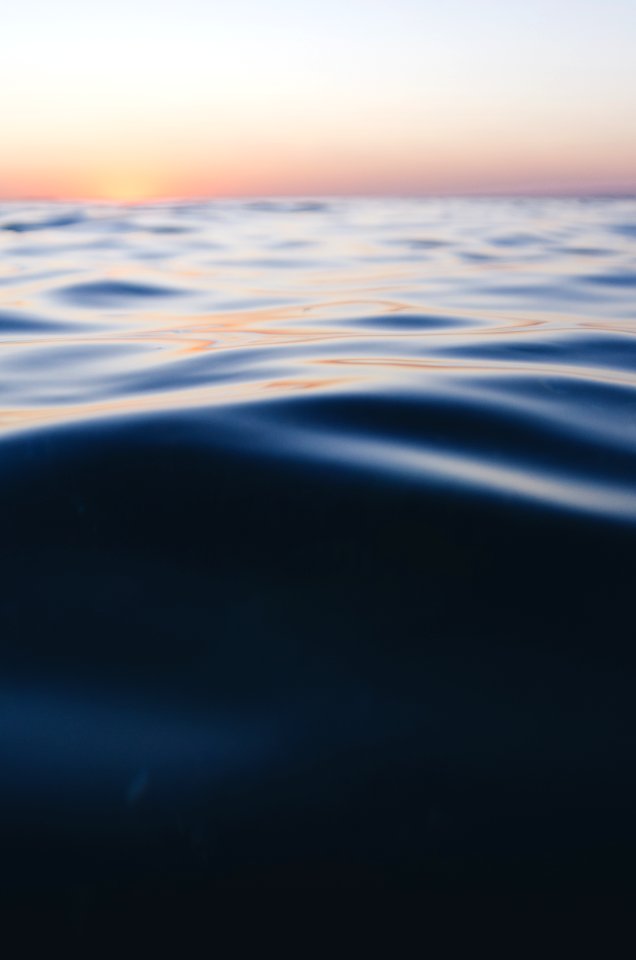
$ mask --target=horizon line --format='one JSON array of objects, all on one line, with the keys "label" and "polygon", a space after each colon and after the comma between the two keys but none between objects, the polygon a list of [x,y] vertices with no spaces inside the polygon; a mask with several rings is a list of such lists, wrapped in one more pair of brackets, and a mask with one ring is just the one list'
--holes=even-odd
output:
[{"label": "horizon line", "polygon": [[404,192],[388,191],[384,192],[350,191],[343,193],[314,192],[286,193],[274,191],[270,193],[204,194],[182,194],[149,196],[136,199],[120,199],[88,195],[82,196],[71,196],[44,194],[31,194],[4,196],[0,193],[0,204],[27,203],[93,204],[101,206],[139,206],[169,204],[281,201],[304,202],[360,200],[402,200],[407,201],[457,199],[636,199],[636,185],[623,187],[609,188],[535,189],[530,188],[513,190],[508,189]]}]

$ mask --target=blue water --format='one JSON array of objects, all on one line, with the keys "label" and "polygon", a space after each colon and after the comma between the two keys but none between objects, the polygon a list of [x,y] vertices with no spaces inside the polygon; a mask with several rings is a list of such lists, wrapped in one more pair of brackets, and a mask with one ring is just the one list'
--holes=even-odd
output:
[{"label": "blue water", "polygon": [[0,758],[5,775],[0,807],[9,865],[5,878],[19,906],[53,898],[59,915],[90,917],[96,903],[169,902],[177,913],[215,889],[406,889],[471,896],[504,886],[576,888],[599,877],[621,889],[635,851],[633,556],[636,545],[636,201],[629,199],[221,201],[137,206],[0,204],[0,663]]}]

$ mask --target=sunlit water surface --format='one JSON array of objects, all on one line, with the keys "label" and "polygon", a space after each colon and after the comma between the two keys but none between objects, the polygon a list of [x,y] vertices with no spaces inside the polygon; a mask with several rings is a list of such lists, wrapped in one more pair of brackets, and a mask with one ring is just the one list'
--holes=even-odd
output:
[{"label": "sunlit water surface", "polygon": [[[417,886],[508,876],[576,878],[582,862],[620,880],[616,850],[636,848],[629,798],[634,796],[631,611],[636,503],[636,200],[227,201],[139,206],[8,204],[0,206],[0,492],[2,496],[2,755],[9,785],[2,795],[8,832],[26,822],[29,840],[15,848],[15,872],[71,906],[57,872],[71,845],[94,889],[104,877],[162,875],[169,890],[176,870],[197,891],[203,883],[314,884],[388,882],[398,874]],[[99,849],[116,847],[106,868]]]},{"label": "sunlit water surface", "polygon": [[635,518],[636,360],[636,206],[633,201],[447,200],[414,202],[399,201],[218,203],[127,208],[4,205],[0,213],[0,425],[6,433],[154,411],[219,409],[240,430],[257,428],[260,442],[282,454],[348,463],[371,472],[394,471],[419,482],[450,483],[500,494],[537,499],[562,507]]}]

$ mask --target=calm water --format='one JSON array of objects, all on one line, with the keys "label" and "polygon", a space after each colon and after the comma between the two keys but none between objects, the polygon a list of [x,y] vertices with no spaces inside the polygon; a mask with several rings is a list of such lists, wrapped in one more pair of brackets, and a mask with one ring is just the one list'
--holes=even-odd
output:
[{"label": "calm water", "polygon": [[151,911],[158,897],[180,916],[216,889],[406,889],[472,897],[485,889],[579,889],[603,877],[607,889],[624,888],[635,852],[633,581],[636,538],[636,200],[477,200],[421,201],[229,202],[133,207],[29,204],[0,206],[0,653],[0,750],[7,895],[24,904],[54,903],[57,915],[88,923],[104,903]]}]

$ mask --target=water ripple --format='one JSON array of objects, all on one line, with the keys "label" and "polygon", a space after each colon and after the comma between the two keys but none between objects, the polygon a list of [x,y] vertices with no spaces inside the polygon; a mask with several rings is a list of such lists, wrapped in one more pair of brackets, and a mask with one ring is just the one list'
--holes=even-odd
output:
[{"label": "water ripple", "polygon": [[426,485],[458,485],[475,492],[539,501],[555,507],[636,520],[636,366],[635,309],[636,201],[612,201],[352,201],[272,201],[171,204],[124,207],[4,204],[0,209],[0,425],[6,434],[133,415],[208,413],[212,432],[218,410],[239,434],[246,417],[258,426],[270,454],[341,464]]}]

